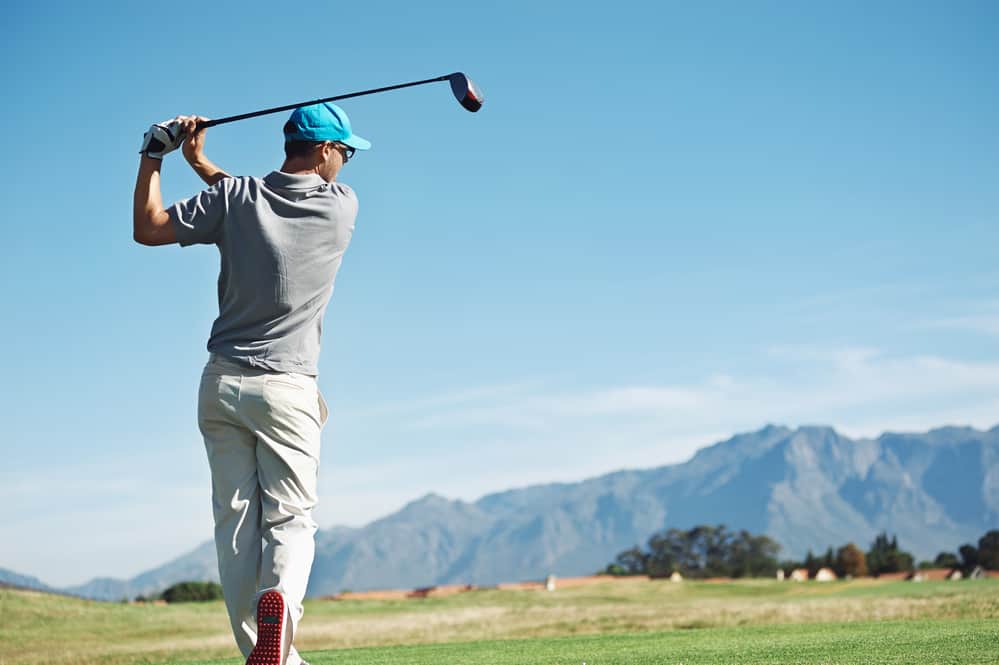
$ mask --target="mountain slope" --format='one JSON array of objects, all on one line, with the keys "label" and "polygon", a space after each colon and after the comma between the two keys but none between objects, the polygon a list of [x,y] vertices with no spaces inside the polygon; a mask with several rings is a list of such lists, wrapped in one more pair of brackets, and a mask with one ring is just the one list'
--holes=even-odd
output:
[{"label": "mountain slope", "polygon": [[[407,588],[446,583],[491,584],[546,576],[589,574],[609,563],[620,550],[645,542],[653,532],[669,527],[688,528],[700,523],[719,524],[769,535],[783,546],[782,557],[802,557],[807,549],[819,551],[851,541],[865,548],[882,529],[897,535],[901,545],[923,559],[972,541],[999,524],[999,427],[983,432],[968,428],[945,427],[923,434],[884,434],[876,439],[852,440],[827,427],[767,427],[757,432],[740,435],[701,450],[686,463],[645,470],[624,470],[576,483],[542,485],[488,495],[471,504],[430,494],[360,529],[337,528],[320,531],[308,594],[325,595],[344,589]],[[217,579],[213,547],[208,542],[190,554],[129,581],[97,580],[68,591],[94,597],[117,598],[155,591],[182,579]]]},{"label": "mountain slope", "polygon": [[[866,548],[881,529],[897,534],[901,543],[920,558],[931,558],[941,550],[953,550],[999,524],[999,427],[985,433],[966,428],[944,428],[924,434],[886,434],[874,440],[852,440],[827,427],[788,428],[769,426],[758,432],[741,435],[702,450],[686,463],[649,470],[623,471],[573,484],[545,485],[486,496],[473,504],[428,497],[336,544],[335,555],[320,549],[309,592],[317,596],[343,588],[369,588],[467,582],[481,584],[541,577],[550,572],[566,575],[592,573],[628,546],[645,542],[652,532],[669,527],[687,528],[702,523],[721,523],[770,535],[784,546],[784,556],[802,557],[807,549],[819,550],[853,541]],[[476,515],[470,525],[459,516]]]},{"label": "mountain slope", "polygon": [[4,586],[25,589],[51,592],[55,590],[36,578],[31,576],[23,575],[7,569],[0,568],[0,587]]},{"label": "mountain slope", "polygon": [[189,552],[159,567],[127,580],[111,578],[96,578],[84,584],[63,589],[68,593],[85,597],[106,600],[132,599],[140,595],[146,596],[158,593],[178,581],[219,581],[214,543],[206,542]]}]

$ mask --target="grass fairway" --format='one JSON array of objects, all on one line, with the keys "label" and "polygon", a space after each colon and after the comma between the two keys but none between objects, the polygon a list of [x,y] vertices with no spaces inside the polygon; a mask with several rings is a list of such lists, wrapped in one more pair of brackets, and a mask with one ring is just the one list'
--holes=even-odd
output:
[{"label": "grass fairway", "polygon": [[[366,664],[557,663],[593,665],[671,663],[999,663],[999,580],[923,583],[858,581],[823,584],[746,581],[721,584],[648,582],[635,580],[553,592],[481,591],[444,598],[398,601],[308,601],[299,644],[312,665]],[[32,593],[0,591],[0,664],[149,665],[238,664],[221,603],[150,606],[98,603]]]},{"label": "grass fairway", "polygon": [[[521,665],[525,663],[542,663],[554,665],[630,665],[724,663],[759,664],[784,663],[995,663],[999,657],[999,632],[994,621],[957,621],[849,623],[709,629],[638,634],[602,635],[355,649],[306,653],[311,665],[437,665],[445,663],[453,665]],[[242,662],[238,659],[209,661],[213,665],[236,665]],[[182,665],[208,665],[203,661],[186,661]]]}]

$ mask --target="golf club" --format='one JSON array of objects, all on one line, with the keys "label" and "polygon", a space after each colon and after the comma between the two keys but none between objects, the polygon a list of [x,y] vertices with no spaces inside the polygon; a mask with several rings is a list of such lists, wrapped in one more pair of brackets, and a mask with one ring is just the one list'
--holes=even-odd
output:
[{"label": "golf club", "polygon": [[258,116],[290,110],[305,106],[373,94],[408,87],[449,80],[452,93],[462,107],[471,112],[475,112],[480,109],[484,101],[484,97],[481,91],[464,73],[456,72],[451,74],[428,79],[383,87],[281,106],[197,123],[197,130]]}]

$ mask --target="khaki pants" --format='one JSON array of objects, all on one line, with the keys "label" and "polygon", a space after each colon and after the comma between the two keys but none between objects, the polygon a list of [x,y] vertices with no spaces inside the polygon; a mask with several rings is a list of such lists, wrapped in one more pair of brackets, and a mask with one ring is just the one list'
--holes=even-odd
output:
[{"label": "khaki pants", "polygon": [[317,477],[320,453],[320,434],[329,414],[315,378],[301,374],[278,373],[248,368],[213,354],[203,372],[199,394],[198,418],[211,470],[215,535],[221,584],[234,635],[244,658],[250,654],[256,641],[256,601],[263,592],[275,589],[284,595],[286,610],[283,651],[289,665],[297,665],[302,661],[291,644],[303,611],[302,605],[314,556],[314,535],[318,527],[311,515],[317,500]]}]

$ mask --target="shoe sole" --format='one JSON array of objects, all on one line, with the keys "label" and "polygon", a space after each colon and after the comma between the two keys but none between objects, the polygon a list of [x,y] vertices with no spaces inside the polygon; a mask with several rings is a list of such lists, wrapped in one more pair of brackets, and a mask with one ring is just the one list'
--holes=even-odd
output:
[{"label": "shoe sole", "polygon": [[260,597],[257,607],[257,640],[253,650],[247,660],[245,665],[281,665],[282,631],[285,612],[284,600],[281,594],[275,591],[268,591]]}]

